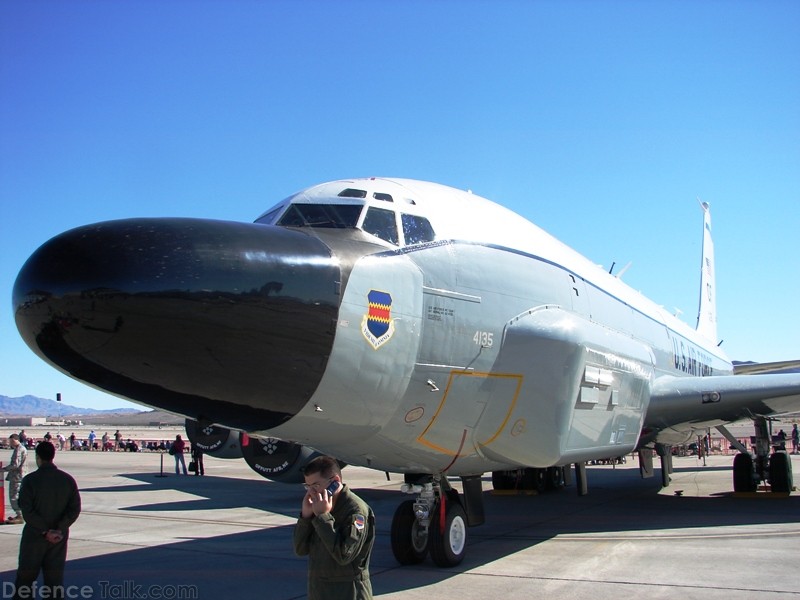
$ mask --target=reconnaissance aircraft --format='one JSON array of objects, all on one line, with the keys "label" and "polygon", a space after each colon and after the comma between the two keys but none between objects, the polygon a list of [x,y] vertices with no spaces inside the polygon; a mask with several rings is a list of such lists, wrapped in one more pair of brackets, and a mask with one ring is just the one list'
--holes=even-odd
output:
[{"label": "reconnaissance aircraft", "polygon": [[[391,528],[393,554],[402,565],[421,562],[428,553],[438,566],[457,565],[465,554],[468,527],[484,522],[481,475],[490,472],[495,489],[557,487],[575,470],[578,493],[587,493],[585,463],[639,451],[643,476],[653,475],[653,452],[660,456],[663,483],[669,483],[671,448],[715,426],[740,450],[733,464],[734,490],[753,490],[764,479],[779,493],[792,489],[791,463],[785,452],[772,448],[769,416],[800,409],[800,374],[774,373],[786,364],[733,366],[717,345],[713,249],[708,206],[703,204],[702,290],[696,329],[691,328],[613,276],[518,215],[482,197],[436,184],[403,179],[368,178],[324,183],[292,195],[250,223],[174,218],[144,218],[104,222],[74,229],[49,240],[30,257],[18,275],[13,294],[17,326],[26,343],[43,359],[68,375],[106,392],[187,417],[190,436],[223,455],[242,455],[265,478],[298,482],[304,465],[318,451],[345,462],[404,475],[403,491],[411,495],[396,511]],[[757,433],[753,454],[728,433],[724,424],[750,417]],[[450,486],[450,477],[461,477],[463,493]]]}]

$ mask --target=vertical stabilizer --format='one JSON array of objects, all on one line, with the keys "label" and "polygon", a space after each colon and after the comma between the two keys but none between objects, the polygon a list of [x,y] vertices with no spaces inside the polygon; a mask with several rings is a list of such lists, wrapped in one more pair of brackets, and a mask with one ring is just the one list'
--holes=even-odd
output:
[{"label": "vertical stabilizer", "polygon": [[701,286],[697,324],[696,329],[698,333],[715,344],[718,342],[717,333],[716,295],[715,280],[714,251],[711,230],[710,208],[708,203],[700,202],[704,213],[701,276]]}]

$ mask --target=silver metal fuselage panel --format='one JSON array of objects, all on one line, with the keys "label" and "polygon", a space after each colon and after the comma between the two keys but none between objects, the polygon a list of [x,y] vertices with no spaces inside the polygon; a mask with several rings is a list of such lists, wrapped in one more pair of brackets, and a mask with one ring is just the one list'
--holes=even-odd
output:
[{"label": "silver metal fuselage panel", "polygon": [[[311,444],[342,459],[389,471],[476,473],[516,466],[546,466],[628,453],[637,445],[653,378],[675,363],[673,338],[667,327],[552,261],[505,248],[473,243],[447,242],[366,256],[355,263],[343,295],[329,367],[308,407],[271,433],[279,437]],[[377,342],[369,332],[370,294],[377,291],[389,299],[390,334]],[[333,424],[329,437],[320,422]]]}]

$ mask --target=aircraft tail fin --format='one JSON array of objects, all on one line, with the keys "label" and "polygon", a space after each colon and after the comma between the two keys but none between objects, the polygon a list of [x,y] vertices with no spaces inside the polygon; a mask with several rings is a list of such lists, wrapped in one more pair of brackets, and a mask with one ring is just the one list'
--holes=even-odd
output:
[{"label": "aircraft tail fin", "polygon": [[698,314],[696,329],[699,334],[716,344],[718,340],[717,335],[717,325],[714,252],[711,228],[710,207],[707,202],[700,202],[704,213],[703,226],[702,260],[701,267],[701,285]]}]

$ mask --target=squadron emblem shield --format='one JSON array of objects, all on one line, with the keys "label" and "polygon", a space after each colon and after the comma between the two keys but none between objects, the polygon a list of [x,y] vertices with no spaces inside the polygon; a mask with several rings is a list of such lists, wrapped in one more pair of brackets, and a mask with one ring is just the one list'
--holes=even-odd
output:
[{"label": "squadron emblem shield", "polygon": [[391,309],[392,299],[390,294],[385,292],[375,290],[371,290],[368,294],[368,311],[362,320],[362,332],[364,336],[374,349],[377,349],[391,338],[395,330],[394,321],[391,317]]}]

